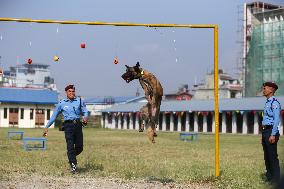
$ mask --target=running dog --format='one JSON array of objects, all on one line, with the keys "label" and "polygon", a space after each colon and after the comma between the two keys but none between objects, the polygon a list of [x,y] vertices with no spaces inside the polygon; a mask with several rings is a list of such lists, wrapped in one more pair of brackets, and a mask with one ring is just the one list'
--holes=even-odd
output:
[{"label": "running dog", "polygon": [[138,79],[144,91],[146,99],[147,99],[148,103],[140,109],[140,117],[142,121],[142,126],[143,124],[146,126],[149,139],[152,143],[155,143],[154,137],[157,136],[156,133],[156,126],[158,123],[159,119],[160,107],[162,99],[163,94],[163,90],[162,86],[156,77],[151,73],[141,68],[139,62],[134,66],[132,67],[125,65],[126,67],[126,71],[122,76],[123,79],[128,83],[133,80]]}]

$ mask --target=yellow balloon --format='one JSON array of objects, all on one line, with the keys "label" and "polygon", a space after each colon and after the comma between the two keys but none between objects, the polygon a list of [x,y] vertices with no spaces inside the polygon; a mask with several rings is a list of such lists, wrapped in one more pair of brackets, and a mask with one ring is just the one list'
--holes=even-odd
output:
[{"label": "yellow balloon", "polygon": [[55,56],[53,57],[54,61],[58,61],[59,59],[59,57],[57,56]]}]

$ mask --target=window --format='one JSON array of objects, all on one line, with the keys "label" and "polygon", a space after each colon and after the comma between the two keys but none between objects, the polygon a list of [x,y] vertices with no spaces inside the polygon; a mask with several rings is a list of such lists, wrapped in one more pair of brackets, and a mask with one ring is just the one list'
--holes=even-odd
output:
[{"label": "window", "polygon": [[20,119],[24,119],[24,108],[21,108],[20,117]]},{"label": "window", "polygon": [[47,109],[47,120],[50,120],[50,109]]},{"label": "window", "polygon": [[4,108],[4,119],[7,119],[7,108]]},{"label": "window", "polygon": [[34,109],[30,109],[30,120],[33,120],[34,114]]}]

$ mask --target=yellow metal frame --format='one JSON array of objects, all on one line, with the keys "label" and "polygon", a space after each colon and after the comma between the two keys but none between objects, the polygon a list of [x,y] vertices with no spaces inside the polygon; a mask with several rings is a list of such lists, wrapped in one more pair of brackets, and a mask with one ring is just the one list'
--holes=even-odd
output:
[{"label": "yellow metal frame", "polygon": [[154,27],[166,27],[187,28],[209,28],[213,29],[214,33],[214,82],[215,114],[215,167],[215,176],[218,177],[219,175],[219,112],[218,91],[218,25],[210,25],[202,24],[198,25],[184,24],[142,24],[138,23],[118,22],[85,22],[73,20],[66,21],[50,20],[41,20],[29,19],[7,18],[0,18],[0,21],[24,22],[44,23],[65,24],[72,24],[91,25],[95,25],[116,26],[133,26]]}]

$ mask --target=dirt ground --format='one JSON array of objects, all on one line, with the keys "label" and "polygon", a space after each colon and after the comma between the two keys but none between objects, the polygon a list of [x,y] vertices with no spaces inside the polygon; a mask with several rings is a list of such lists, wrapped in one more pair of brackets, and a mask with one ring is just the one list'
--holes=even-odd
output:
[{"label": "dirt ground", "polygon": [[3,179],[0,180],[0,189],[42,189],[46,188],[51,189],[59,189],[63,188],[74,189],[133,189],[131,188],[140,189],[207,189],[214,188],[209,185],[205,185],[193,184],[183,185],[175,183],[163,183],[155,181],[124,181],[119,179],[111,178],[84,178],[74,175],[74,177],[65,178],[61,178],[46,176],[48,177],[38,176],[20,176]]}]

